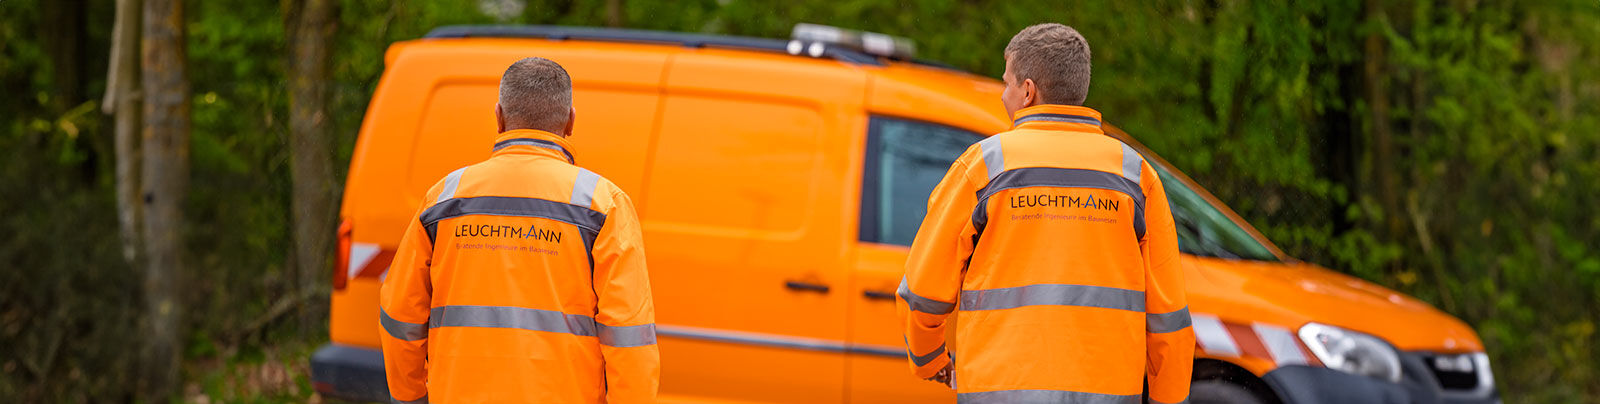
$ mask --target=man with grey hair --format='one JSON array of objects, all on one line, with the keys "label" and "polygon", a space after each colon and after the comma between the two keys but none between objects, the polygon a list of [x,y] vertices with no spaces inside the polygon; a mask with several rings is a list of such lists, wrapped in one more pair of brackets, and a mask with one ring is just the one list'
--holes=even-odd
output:
[{"label": "man with grey hair", "polygon": [[488,160],[453,171],[426,193],[417,218],[409,223],[381,289],[379,318],[386,376],[392,399],[401,403],[467,402],[654,403],[660,374],[654,322],[654,311],[638,219],[628,195],[610,181],[576,165],[567,139],[573,131],[572,83],[566,71],[554,61],[528,57],[512,64],[503,75],[495,113],[500,133]]},{"label": "man with grey hair", "polygon": [[[961,403],[1136,403],[1146,396],[1154,403],[1187,402],[1195,341],[1190,322],[1174,224],[1160,177],[1134,148],[1103,132],[1100,112],[1082,106],[1089,90],[1091,63],[1089,44],[1074,28],[1059,24],[1038,24],[1020,31],[1005,49],[1006,67],[1001,101],[1015,125],[1012,130],[991,136],[968,148],[929,197],[929,208],[907,260],[906,276],[897,293],[911,368],[917,376],[954,386]],[[951,356],[945,344],[947,319],[958,308],[963,312],[956,331],[961,348]]]}]

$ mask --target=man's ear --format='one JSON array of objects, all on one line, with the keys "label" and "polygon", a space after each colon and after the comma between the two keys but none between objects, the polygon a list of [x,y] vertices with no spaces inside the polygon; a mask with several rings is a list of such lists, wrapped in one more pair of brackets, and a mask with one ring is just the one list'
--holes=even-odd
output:
[{"label": "man's ear", "polygon": [[503,133],[506,131],[506,127],[505,118],[502,106],[497,102],[495,106],[495,114],[497,125],[497,133]]},{"label": "man's ear", "polygon": [[576,115],[575,111],[575,107],[569,109],[569,114],[568,118],[567,123],[562,134],[563,137],[569,137],[573,135],[573,129],[575,125],[575,119]]},{"label": "man's ear", "polygon": [[1023,101],[1021,106],[1025,108],[1041,104],[1038,90],[1034,81],[1030,78],[1028,79],[1024,79],[1020,87],[1024,90]]}]

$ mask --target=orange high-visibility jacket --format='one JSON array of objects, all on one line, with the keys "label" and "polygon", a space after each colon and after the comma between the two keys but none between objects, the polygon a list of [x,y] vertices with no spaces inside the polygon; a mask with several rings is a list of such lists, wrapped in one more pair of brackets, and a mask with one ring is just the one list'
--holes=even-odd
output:
[{"label": "orange high-visibility jacket", "polygon": [[566,139],[543,131],[513,130],[500,135],[489,160],[454,171],[428,192],[416,220],[410,223],[383,284],[380,301],[384,363],[391,396],[398,402],[481,402],[642,403],[655,401],[659,378],[659,358],[654,325],[654,311],[638,219],[628,196],[610,181],[574,165]]},{"label": "orange high-visibility jacket", "polygon": [[1164,190],[1156,173],[1134,149],[1102,132],[1099,112],[1084,107],[1044,105],[1019,110],[1013,130],[979,141],[960,157],[930,196],[927,215],[913,244],[897,300],[905,325],[909,359],[917,377],[931,377],[952,360],[946,353],[945,321],[956,309],[961,311],[953,345],[958,402],[1138,403],[1147,377],[1150,399],[1164,403],[1185,402],[1188,396],[1194,344],[1173,222]]}]

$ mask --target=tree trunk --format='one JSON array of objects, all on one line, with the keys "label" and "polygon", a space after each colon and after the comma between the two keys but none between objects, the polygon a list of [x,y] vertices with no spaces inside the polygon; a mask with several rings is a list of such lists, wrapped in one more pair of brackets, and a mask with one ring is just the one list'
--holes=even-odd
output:
[{"label": "tree trunk", "polygon": [[[1386,79],[1387,74],[1386,67],[1384,40],[1380,32],[1374,29],[1366,35],[1364,46],[1364,84],[1372,131],[1370,163],[1365,171],[1368,176],[1376,180],[1367,184],[1375,184],[1377,197],[1382,209],[1385,236],[1396,237],[1404,232],[1403,211],[1400,205],[1396,166],[1394,162],[1395,149],[1390,118],[1390,102]],[[1367,20],[1373,27],[1384,18],[1383,4],[1376,0],[1367,0],[1364,5]]]},{"label": "tree trunk", "polygon": [[140,265],[142,213],[140,206],[140,162],[139,133],[143,111],[139,92],[140,64],[141,0],[117,0],[111,52],[108,71],[107,88],[102,105],[102,112],[114,115],[115,168],[117,207],[122,250],[125,259],[133,268]]},{"label": "tree trunk", "polygon": [[[330,80],[329,57],[337,20],[334,0],[303,0],[285,23],[292,37],[290,44],[290,129],[293,183],[293,229],[298,286],[302,295],[314,293],[326,286],[335,245],[337,192],[333,180],[332,140],[329,131],[328,95],[325,84]],[[300,305],[301,336],[316,327],[321,317],[310,308]]]},{"label": "tree trunk", "polygon": [[42,3],[42,12],[45,23],[41,25],[44,47],[51,61],[52,86],[55,90],[50,100],[52,105],[62,111],[70,109],[85,101],[83,82],[86,46],[84,47],[86,8],[83,0],[56,0]]},{"label": "tree trunk", "polygon": [[144,239],[147,263],[143,285],[145,308],[143,361],[141,394],[150,402],[163,402],[176,391],[179,373],[179,350],[183,329],[182,307],[178,294],[183,274],[183,210],[189,173],[188,159],[190,88],[186,76],[186,67],[183,0],[146,0],[143,5],[144,17],[142,88],[144,92],[144,128],[142,134],[143,162]]},{"label": "tree trunk", "polygon": [[623,24],[622,9],[622,0],[606,0],[607,24],[610,27],[621,27]]}]

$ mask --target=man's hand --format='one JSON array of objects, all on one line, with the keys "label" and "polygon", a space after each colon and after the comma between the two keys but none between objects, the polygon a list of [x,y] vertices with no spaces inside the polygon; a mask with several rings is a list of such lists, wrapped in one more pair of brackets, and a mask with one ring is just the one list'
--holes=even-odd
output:
[{"label": "man's hand", "polygon": [[954,374],[953,363],[949,363],[932,377],[925,379],[926,380],[937,382],[945,385],[953,389],[955,388],[954,381]]}]

